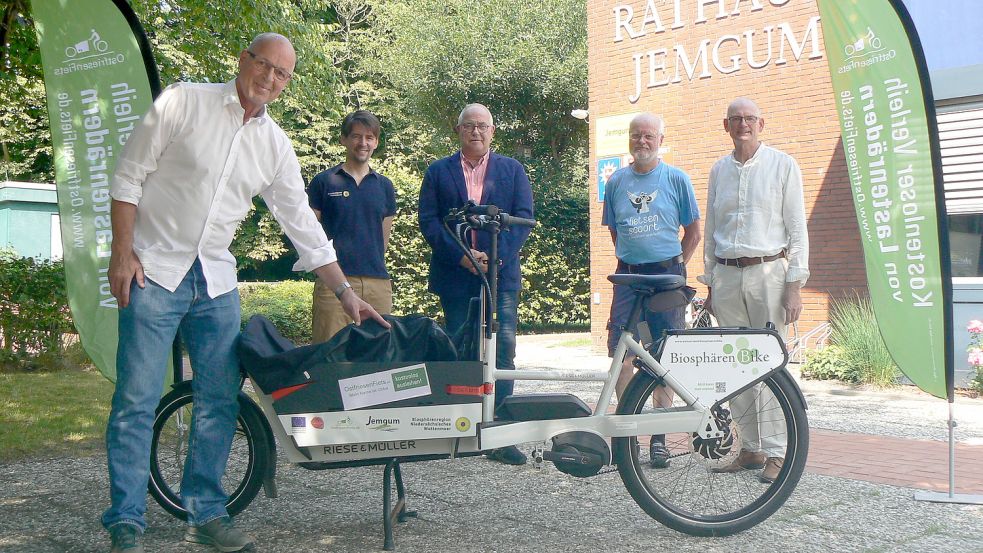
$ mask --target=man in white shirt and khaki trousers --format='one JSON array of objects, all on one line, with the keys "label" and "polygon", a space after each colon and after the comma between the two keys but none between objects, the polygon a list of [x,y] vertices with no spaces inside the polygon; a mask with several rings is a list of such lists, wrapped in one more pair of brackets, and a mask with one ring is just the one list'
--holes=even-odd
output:
[{"label": "man in white shirt and khaki trousers", "polygon": [[[710,290],[707,303],[721,326],[764,327],[770,321],[779,333],[784,338],[787,326],[798,319],[802,310],[800,290],[808,278],[808,243],[801,172],[793,157],[760,142],[759,136],[765,122],[758,105],[746,98],[738,98],[729,105],[723,124],[735,144],[733,152],[717,161],[711,170],[705,219],[704,275],[699,278]],[[766,483],[774,482],[784,463],[786,435],[784,422],[772,415],[758,416],[764,411],[774,412],[776,400],[767,387],[759,384],[730,401],[731,414],[739,429],[741,449],[734,461],[716,472],[729,472],[762,469],[758,479]]]},{"label": "man in white shirt and khaki trousers", "polygon": [[267,114],[266,105],[276,99],[289,82],[297,59],[291,43],[280,34],[261,34],[239,55],[237,78],[224,84],[177,83],[163,91],[128,140],[111,184],[113,240],[108,280],[120,306],[116,385],[107,432],[111,505],[101,520],[110,533],[113,553],[142,553],[153,419],[162,390],[170,347],[180,327],[194,371],[192,430],[181,485],[182,500],[189,513],[186,541],[208,544],[223,552],[252,549],[253,540],[233,526],[225,507],[227,498],[221,483],[236,426],[240,375],[235,346],[241,324],[235,259],[228,249],[237,227],[250,210],[253,197],[261,194],[301,257],[293,269],[315,272],[338,296],[344,308],[356,323],[369,317],[390,326],[351,289],[336,261],[336,253],[309,206],[297,159],[288,137]]}]

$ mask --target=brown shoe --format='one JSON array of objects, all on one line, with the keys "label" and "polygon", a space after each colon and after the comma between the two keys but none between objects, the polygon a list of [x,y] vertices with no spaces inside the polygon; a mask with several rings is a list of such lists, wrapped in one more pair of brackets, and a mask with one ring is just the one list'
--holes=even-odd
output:
[{"label": "brown shoe", "polygon": [[729,464],[722,467],[713,468],[711,472],[718,473],[735,473],[744,470],[755,470],[763,468],[766,462],[766,455],[762,452],[752,452],[745,449],[741,449],[737,457]]},{"label": "brown shoe", "polygon": [[784,458],[780,457],[768,457],[764,470],[759,476],[759,481],[763,483],[773,483],[778,476],[783,466]]}]

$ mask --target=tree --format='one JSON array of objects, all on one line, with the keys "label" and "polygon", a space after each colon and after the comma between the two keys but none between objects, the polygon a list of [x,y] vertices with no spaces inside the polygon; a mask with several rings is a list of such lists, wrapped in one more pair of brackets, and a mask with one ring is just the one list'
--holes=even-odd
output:
[{"label": "tree", "polygon": [[520,309],[521,319],[546,324],[589,320],[589,268],[586,169],[587,126],[569,115],[571,110],[587,105],[587,76],[586,7],[582,1],[554,0],[533,3],[516,0],[377,0],[373,5],[373,34],[363,49],[376,55],[364,58],[363,67],[379,76],[374,81],[399,92],[399,104],[413,123],[434,129],[424,151],[401,152],[421,168],[434,158],[453,152],[457,146],[451,130],[463,105],[476,101],[487,105],[496,118],[495,149],[524,161],[533,184],[537,218],[542,222],[523,251],[525,290]]},{"label": "tree", "polygon": [[389,79],[409,100],[407,106],[436,129],[448,129],[454,125],[461,106],[471,102],[481,102],[488,106],[497,119],[499,138],[503,143],[531,148],[533,157],[545,156],[556,171],[562,167],[564,152],[584,142],[583,124],[568,115],[571,109],[585,106],[587,102],[586,43],[586,10],[583,3],[567,0],[548,0],[536,3],[516,0],[387,0],[376,3],[376,35],[381,37],[374,68]]},{"label": "tree", "polygon": [[27,0],[5,1],[0,18],[0,49],[2,56],[0,67],[0,165],[5,180],[35,180],[41,182],[53,182],[52,155],[50,133],[47,120],[43,86],[41,80],[41,67],[35,32],[27,15]]},{"label": "tree", "polygon": [[[289,36],[298,52],[298,65],[289,88],[269,109],[291,138],[306,178],[342,160],[343,152],[337,140],[342,115],[354,109],[370,109],[381,118],[383,134],[376,165],[394,179],[399,195],[399,212],[395,221],[389,263],[396,287],[396,310],[437,315],[437,301],[424,290],[429,251],[416,226],[416,203],[423,172],[430,162],[457,149],[451,129],[462,106],[476,100],[488,105],[497,118],[496,150],[524,161],[533,183],[541,225],[522,252],[527,270],[522,320],[538,323],[586,322],[589,316],[586,168],[587,127],[568,115],[571,109],[586,106],[586,7],[581,0],[550,0],[537,4],[508,0],[333,0],[245,0],[231,10],[227,2],[216,0],[132,0],[131,4],[146,31],[164,84],[177,81],[222,82],[235,75],[237,55],[257,32],[269,30]],[[40,61],[27,0],[9,0],[1,5],[4,65],[0,67],[0,137],[3,170],[10,179],[50,182],[54,179]],[[261,199],[256,201],[231,248],[241,268],[253,270],[294,255]]]},{"label": "tree", "polygon": [[[147,35],[164,85],[177,81],[224,82],[235,74],[238,54],[258,32],[268,30],[288,35],[301,55],[295,77],[284,97],[270,106],[271,112],[291,136],[302,167],[310,172],[323,166],[325,158],[339,151],[332,130],[344,106],[333,90],[339,74],[334,62],[333,42],[325,41],[339,26],[335,13],[321,2],[281,0],[239,3],[233,11],[225,1],[134,0],[131,4]],[[0,70],[0,149],[4,179],[42,182],[55,182],[44,94],[42,67],[29,7],[25,0],[14,0],[3,7],[0,33],[7,41],[3,47],[4,63]],[[242,228],[241,237],[233,244],[233,252],[245,267],[282,256],[288,249],[279,230],[261,199]]]}]

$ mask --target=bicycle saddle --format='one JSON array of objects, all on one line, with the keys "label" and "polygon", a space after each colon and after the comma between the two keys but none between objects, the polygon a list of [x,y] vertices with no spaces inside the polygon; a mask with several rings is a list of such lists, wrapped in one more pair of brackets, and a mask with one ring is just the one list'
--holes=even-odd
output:
[{"label": "bicycle saddle", "polygon": [[661,275],[619,274],[608,275],[607,279],[616,285],[629,285],[633,290],[655,293],[673,290],[683,287],[686,283],[686,278],[682,276],[669,274]]}]

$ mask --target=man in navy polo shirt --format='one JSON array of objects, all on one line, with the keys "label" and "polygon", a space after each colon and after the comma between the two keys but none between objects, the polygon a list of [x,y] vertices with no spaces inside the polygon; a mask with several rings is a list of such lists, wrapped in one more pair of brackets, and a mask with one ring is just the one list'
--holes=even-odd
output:
[{"label": "man in navy polo shirt", "polygon": [[[664,136],[665,125],[662,118],[648,113],[642,113],[631,120],[629,127],[629,150],[634,159],[633,165],[614,172],[605,188],[602,224],[609,227],[618,260],[617,273],[646,274],[673,274],[686,276],[685,264],[694,253],[700,240],[699,210],[689,176],[680,169],[661,162],[658,155]],[[611,357],[620,337],[621,329],[627,322],[635,296],[628,286],[615,286],[609,323],[608,350]],[[684,307],[656,313],[646,312],[646,321],[653,338],[657,338],[664,329],[684,328]],[[669,466],[669,452],[665,445],[665,435],[653,435],[649,443],[650,464],[657,469]],[[625,358],[617,386],[619,398],[633,374],[632,367],[633,356],[629,354]],[[672,399],[671,390],[660,386],[653,395],[655,406],[670,406]],[[683,228],[683,238],[679,238],[679,229]]]},{"label": "man in navy polo shirt", "polygon": [[353,320],[344,312],[338,298],[349,288],[354,288],[357,294],[381,314],[390,314],[392,310],[392,287],[385,264],[385,256],[396,208],[395,192],[392,181],[370,169],[369,161],[377,147],[381,126],[375,115],[368,111],[358,110],[346,116],[341,127],[341,142],[346,150],[346,161],[320,173],[313,179],[308,189],[309,202],[336,250],[340,264],[349,280],[332,290],[319,280],[315,283],[313,302],[313,343],[327,341]]}]

